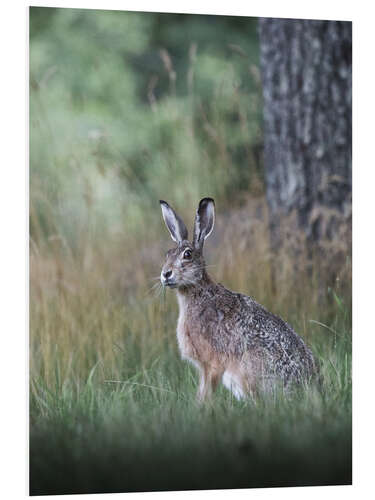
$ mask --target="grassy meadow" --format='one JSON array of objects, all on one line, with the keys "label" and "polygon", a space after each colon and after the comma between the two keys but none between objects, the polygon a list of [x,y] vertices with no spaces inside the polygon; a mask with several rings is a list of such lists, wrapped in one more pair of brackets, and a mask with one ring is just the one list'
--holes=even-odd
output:
[{"label": "grassy meadow", "polygon": [[[310,386],[288,399],[280,391],[256,401],[238,402],[221,386],[211,403],[199,408],[195,401],[197,378],[193,368],[179,359],[175,335],[177,305],[172,292],[154,294],[148,290],[153,286],[151,265],[140,262],[138,251],[130,256],[125,247],[118,268],[124,258],[139,270],[134,282],[126,288],[114,285],[117,266],[96,260],[94,255],[90,266],[84,270],[83,263],[60,259],[48,262],[32,255],[30,408],[31,492],[36,493],[63,493],[264,486],[349,483],[351,479],[351,336],[350,305],[331,290],[318,300],[311,283],[293,283],[286,296],[272,295],[269,280],[257,261],[254,266],[247,253],[234,255],[233,260],[243,263],[230,268],[224,280],[225,263],[213,267],[211,273],[233,287],[251,293],[269,307],[289,320],[310,345],[321,362],[324,381],[322,391]],[[226,247],[218,249],[217,254],[227,255]]]},{"label": "grassy meadow", "polygon": [[[271,251],[259,145],[262,140],[261,104],[255,20],[214,19],[209,16],[166,17],[148,14],[31,8],[30,21],[30,494],[45,494],[337,484],[351,484],[351,241],[331,241],[319,252],[309,248],[300,233],[291,234],[297,252]],[[258,399],[238,402],[221,386],[209,404],[196,405],[197,377],[194,368],[179,358],[175,332],[178,310],[173,291],[162,291],[157,280],[165,253],[173,244],[162,222],[158,199],[166,199],[181,214],[191,231],[196,205],[203,196],[214,196],[217,208],[216,226],[204,249],[211,276],[228,287],[248,294],[290,323],[311,347],[322,366],[323,387],[307,386],[288,397],[279,389]],[[217,44],[205,43],[206,38],[217,39]]]}]

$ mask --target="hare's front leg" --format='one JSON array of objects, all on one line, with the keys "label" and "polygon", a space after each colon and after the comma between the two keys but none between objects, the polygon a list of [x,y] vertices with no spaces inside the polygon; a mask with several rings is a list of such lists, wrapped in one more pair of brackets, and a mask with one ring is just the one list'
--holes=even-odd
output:
[{"label": "hare's front leg", "polygon": [[212,366],[205,364],[199,366],[200,374],[200,379],[199,386],[197,394],[197,399],[200,404],[207,399],[211,397],[217,386],[222,374],[222,370]]}]

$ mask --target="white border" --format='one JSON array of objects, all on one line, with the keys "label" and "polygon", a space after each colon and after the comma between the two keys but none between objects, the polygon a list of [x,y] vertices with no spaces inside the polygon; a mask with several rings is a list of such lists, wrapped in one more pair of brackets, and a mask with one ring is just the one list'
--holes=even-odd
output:
[{"label": "white border", "polygon": [[335,1],[325,2],[321,0],[309,2],[266,0],[252,3],[236,0],[219,3],[212,0],[195,0],[185,1],[159,0],[153,1],[139,0],[135,1],[123,0],[80,0],[75,2],[66,0],[60,1],[37,1],[29,3],[34,6],[43,6],[75,8],[96,8],[118,10],[128,10],[154,12],[183,13],[230,15],[264,17],[281,17],[315,19],[352,20],[353,7],[350,2],[341,2]]},{"label": "white border", "polygon": [[[375,164],[374,159],[374,94],[375,84],[373,59],[374,37],[373,17],[369,3],[319,0],[313,2],[265,0],[255,3],[232,0],[221,5],[213,1],[150,1],[81,0],[75,1],[33,1],[31,5],[148,11],[205,13],[235,15],[353,20],[354,50],[353,180],[354,186],[354,278],[353,282],[354,300],[354,487],[300,488],[195,492],[180,492],[143,494],[143,498],[161,499],[166,497],[187,498],[244,498],[274,495],[281,499],[291,498],[336,497],[344,498],[367,497],[373,490],[374,412],[372,402],[374,393],[372,368],[375,350],[374,342],[375,328],[371,321],[374,292],[374,249],[373,194]],[[28,203],[28,196],[24,186],[28,181],[25,159],[28,146],[25,113],[27,102],[27,59],[25,49],[25,38],[28,2],[20,0],[3,6],[1,18],[1,70],[2,130],[0,199],[1,229],[1,292],[2,318],[0,335],[1,343],[1,440],[2,469],[1,492],[4,499],[23,498],[27,490],[25,427],[28,423],[25,396],[25,360],[28,356],[25,327],[28,323],[25,295],[28,272],[27,251],[24,239],[28,229],[25,207]],[[130,498],[139,498],[139,494],[126,494]],[[114,498],[104,494],[101,498]]]}]

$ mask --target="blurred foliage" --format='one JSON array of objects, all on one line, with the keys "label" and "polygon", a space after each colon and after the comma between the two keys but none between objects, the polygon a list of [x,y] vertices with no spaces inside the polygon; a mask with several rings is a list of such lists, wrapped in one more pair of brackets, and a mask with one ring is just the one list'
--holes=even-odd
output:
[{"label": "blurred foliage", "polygon": [[228,201],[238,203],[249,193],[255,195],[262,192],[261,143],[261,107],[256,18],[185,15],[31,7],[30,14],[30,227],[32,239],[38,242],[56,234],[68,239],[70,247],[77,247],[82,232],[104,236],[106,232],[140,234],[144,227],[159,227],[158,198],[166,198],[190,214],[199,197],[208,195],[216,197],[224,208]]}]

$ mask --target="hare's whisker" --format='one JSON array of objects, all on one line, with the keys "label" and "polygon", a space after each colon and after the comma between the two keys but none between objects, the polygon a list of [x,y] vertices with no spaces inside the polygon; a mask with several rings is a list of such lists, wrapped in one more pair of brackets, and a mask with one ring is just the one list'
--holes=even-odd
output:
[{"label": "hare's whisker", "polygon": [[155,283],[153,286],[146,291],[146,295],[148,295],[153,294],[156,290],[157,292],[157,287],[162,285],[160,284],[162,283]]},{"label": "hare's whisker", "polygon": [[160,283],[156,282],[157,283],[154,283],[150,289],[151,290],[155,289],[158,285],[159,286]]}]

